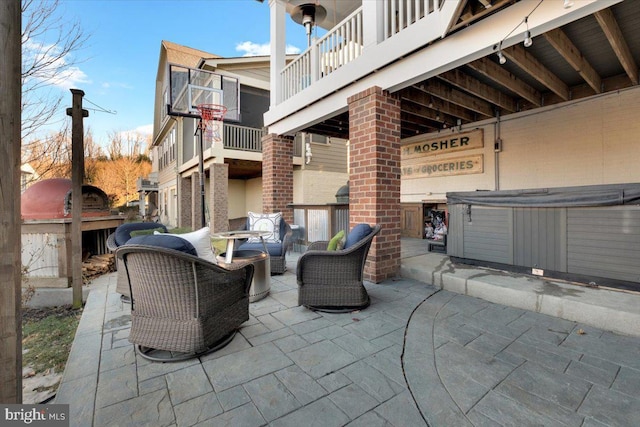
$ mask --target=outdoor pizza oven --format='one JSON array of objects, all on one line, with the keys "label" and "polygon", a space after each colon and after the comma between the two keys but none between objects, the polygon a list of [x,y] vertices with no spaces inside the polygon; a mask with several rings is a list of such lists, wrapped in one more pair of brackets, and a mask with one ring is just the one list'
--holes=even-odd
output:
[{"label": "outdoor pizza oven", "polygon": [[[59,178],[57,179],[49,179],[37,182],[32,185],[22,194],[21,205],[22,219],[47,219],[70,218],[72,205],[72,180]],[[82,185],[82,200],[83,204],[82,217],[106,216],[110,215],[110,211],[107,194],[97,187],[89,185]]]},{"label": "outdoor pizza oven", "polygon": [[[26,270],[27,284],[37,287],[68,287],[71,283],[71,262],[72,180],[59,178],[39,181],[25,190],[21,197],[22,235],[22,263]],[[109,234],[125,220],[121,215],[111,215],[107,194],[99,188],[89,185],[82,185],[82,219],[81,224],[83,257],[107,254],[106,240]]]}]

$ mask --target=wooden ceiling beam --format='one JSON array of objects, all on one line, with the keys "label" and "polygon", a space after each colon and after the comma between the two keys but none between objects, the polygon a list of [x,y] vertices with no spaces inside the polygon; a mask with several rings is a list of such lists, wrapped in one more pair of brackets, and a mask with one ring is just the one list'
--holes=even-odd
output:
[{"label": "wooden ceiling beam", "polygon": [[[487,15],[496,11],[509,4],[513,3],[513,0],[497,0],[491,8],[484,8],[474,13],[470,16],[463,16],[461,8],[460,18],[456,23],[446,32],[449,33],[463,27],[469,26],[469,25]],[[466,6],[466,0],[460,3],[464,6]]]},{"label": "wooden ceiling beam", "polygon": [[427,119],[436,122],[441,120],[437,118],[437,112],[425,106],[408,101],[405,100],[402,105],[402,112],[410,113],[415,116],[419,116],[421,118]]},{"label": "wooden ceiling beam", "polygon": [[330,121],[326,121],[321,123],[316,124],[304,130],[305,132],[314,133],[325,136],[345,139],[349,138],[349,126],[340,126],[337,124]]},{"label": "wooden ceiling beam", "polygon": [[405,138],[421,134],[430,133],[442,128],[442,124],[433,124],[429,122],[423,121],[420,117],[404,111],[401,115],[402,138]]},{"label": "wooden ceiling beam", "polygon": [[472,62],[468,64],[471,68],[520,96],[538,107],[542,105],[542,98],[539,91],[522,81],[503,67],[485,57]]},{"label": "wooden ceiling beam", "polygon": [[606,36],[614,51],[627,74],[634,85],[639,84],[639,79],[638,66],[634,60],[628,45],[625,40],[621,30],[610,8],[593,13],[595,17]]},{"label": "wooden ceiling beam", "polygon": [[566,101],[570,99],[570,93],[568,85],[564,83],[561,79],[554,74],[532,55],[523,47],[519,45],[515,45],[501,50],[504,55],[539,82]]},{"label": "wooden ceiling beam", "polygon": [[459,22],[462,18],[463,13],[467,5],[467,0],[462,0],[458,2],[456,9],[453,16],[456,18],[452,19],[449,27],[446,32],[447,33],[451,30],[455,23]]},{"label": "wooden ceiling beam", "polygon": [[559,29],[555,29],[543,34],[545,38],[558,52],[580,75],[591,88],[597,93],[602,93],[602,86],[601,77],[563,31]]},{"label": "wooden ceiling beam", "polygon": [[458,69],[454,69],[443,73],[437,76],[439,78],[471,94],[499,107],[506,112],[515,112],[517,109],[517,102],[511,97],[467,74]]},{"label": "wooden ceiling beam", "polygon": [[[402,112],[401,117],[403,129],[403,134],[407,136],[414,136],[416,133],[416,128],[412,127],[405,132],[404,126],[411,122],[415,122],[418,127],[418,133],[428,133],[454,127],[458,124],[458,120],[463,120],[458,117],[443,113],[439,110],[434,110],[428,106],[419,104],[409,100],[404,100],[402,104]],[[466,121],[460,121],[461,125]]]},{"label": "wooden ceiling beam", "polygon": [[451,87],[436,79],[431,79],[427,81],[413,86],[418,89],[436,97],[446,100],[461,107],[475,112],[487,118],[496,116],[492,104],[484,100]]},{"label": "wooden ceiling beam", "polygon": [[470,111],[457,105],[451,103],[436,96],[429,95],[429,94],[411,87],[401,90],[401,98],[425,106],[431,105],[430,109],[455,117],[467,122],[472,122],[477,120],[476,115]]}]

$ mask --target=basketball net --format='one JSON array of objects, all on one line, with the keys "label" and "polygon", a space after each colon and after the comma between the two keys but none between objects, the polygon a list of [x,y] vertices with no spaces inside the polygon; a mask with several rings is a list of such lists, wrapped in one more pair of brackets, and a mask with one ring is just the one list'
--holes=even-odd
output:
[{"label": "basketball net", "polygon": [[208,142],[218,142],[223,141],[220,132],[220,127],[227,110],[225,106],[217,104],[198,104],[197,109],[200,115],[200,120],[198,126],[202,133],[204,139]]}]

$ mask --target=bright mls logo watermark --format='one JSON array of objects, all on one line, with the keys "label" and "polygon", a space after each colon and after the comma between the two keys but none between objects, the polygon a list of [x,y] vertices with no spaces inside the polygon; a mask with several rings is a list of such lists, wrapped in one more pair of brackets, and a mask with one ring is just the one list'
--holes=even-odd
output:
[{"label": "bright mls logo watermark", "polygon": [[6,405],[0,404],[0,414],[1,426],[24,426],[55,427],[69,427],[69,404],[56,404],[30,405],[8,404]]}]

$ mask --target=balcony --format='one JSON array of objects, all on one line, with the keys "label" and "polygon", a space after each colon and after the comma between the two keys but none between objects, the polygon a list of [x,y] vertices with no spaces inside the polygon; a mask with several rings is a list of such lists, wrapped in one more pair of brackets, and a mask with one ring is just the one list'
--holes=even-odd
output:
[{"label": "balcony", "polygon": [[[633,45],[637,26],[633,24],[636,14],[633,1],[615,0],[608,2],[583,0],[566,9],[561,2],[463,0],[386,0],[368,1],[346,0],[337,5],[344,13],[338,15],[336,24],[318,23],[329,31],[320,38],[311,41],[309,48],[291,62],[286,64],[284,26],[277,16],[294,11],[293,2],[271,2],[271,104],[264,118],[269,133],[288,134],[301,131],[348,139],[348,98],[375,86],[400,97],[402,111],[402,139],[493,118],[497,110],[503,115],[589,96],[619,87],[615,79],[626,74],[625,87],[637,84],[637,64],[628,47],[610,49],[612,45]],[[540,41],[530,48],[521,45],[527,32]],[[325,7],[329,17],[333,13],[331,1],[319,0],[315,4]],[[497,50],[510,58],[507,63],[498,63]],[[581,37],[586,33],[594,34],[593,38]],[[609,35],[620,31],[622,35],[614,37]]]},{"label": "balcony", "polygon": [[264,130],[260,129],[242,126],[228,123],[224,123],[223,130],[223,141],[225,149],[246,151],[262,153],[262,138],[264,134]]},{"label": "balcony", "polygon": [[158,191],[158,181],[157,172],[155,172],[150,174],[148,178],[144,178],[140,177],[137,180],[136,184],[136,188],[138,192],[149,192]]},{"label": "balcony", "polygon": [[[291,62],[279,73],[277,86],[280,100],[285,101],[295,96],[315,82],[328,77],[341,68],[354,61],[364,54],[367,41],[366,32],[374,34],[376,44],[382,44],[403,32],[415,26],[440,27],[440,13],[447,0],[383,0],[378,2],[366,2],[319,39],[313,41],[311,46],[297,58]],[[434,31],[429,38],[420,37],[419,44],[424,45],[440,37],[440,33]],[[367,14],[379,19],[364,19],[365,7],[373,9]],[[381,21],[381,28],[367,28]]]},{"label": "balcony", "polygon": [[[441,38],[449,27],[458,2],[454,0],[382,0],[357,2],[362,4],[318,39],[313,39],[308,49],[285,66],[284,53],[284,30],[272,29],[272,69],[271,94],[271,108],[265,115],[265,124],[269,126],[278,121],[317,102],[325,101],[328,96],[348,86],[352,86],[403,57]],[[314,122],[318,122],[336,113],[346,111],[346,101],[341,105],[333,104],[323,117],[313,117]],[[302,128],[287,127],[286,132],[297,131]],[[272,14],[278,14],[277,4],[273,5]],[[284,5],[280,12],[284,14]]]}]

